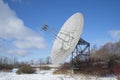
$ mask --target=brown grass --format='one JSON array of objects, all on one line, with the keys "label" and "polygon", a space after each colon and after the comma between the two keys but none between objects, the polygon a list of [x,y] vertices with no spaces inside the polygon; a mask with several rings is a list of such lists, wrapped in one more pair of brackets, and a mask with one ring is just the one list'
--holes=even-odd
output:
[{"label": "brown grass", "polygon": [[58,69],[53,72],[55,74],[69,74],[71,69],[71,65],[68,63],[64,63],[66,64],[61,65]]},{"label": "brown grass", "polygon": [[[74,74],[81,74],[85,75],[98,76],[98,77],[101,76],[105,76],[110,73],[110,71],[107,67],[107,64],[103,64],[99,63],[95,64],[91,63],[92,64],[85,65],[82,63],[83,64],[80,64],[85,66],[80,66],[80,68],[76,68],[72,71],[74,71]],[[62,65],[55,71],[54,70],[54,74],[69,74],[72,68],[71,69],[71,64],[67,63]],[[86,63],[85,62],[85,64],[86,64]]]},{"label": "brown grass", "polygon": [[50,70],[51,68],[52,67],[46,66],[40,66],[40,70]]}]

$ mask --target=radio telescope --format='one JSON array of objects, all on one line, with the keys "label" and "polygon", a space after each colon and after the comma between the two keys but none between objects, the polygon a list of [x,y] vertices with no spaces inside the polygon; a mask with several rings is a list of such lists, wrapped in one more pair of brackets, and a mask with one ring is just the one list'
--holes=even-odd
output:
[{"label": "radio telescope", "polygon": [[[87,42],[81,38],[79,37],[81,36],[84,23],[84,18],[82,14],[80,13],[76,13],[74,14],[64,23],[62,27],[58,33],[54,42],[51,54],[52,62],[54,64],[58,64],[63,63],[70,54],[72,54],[72,59],[74,58],[78,58],[76,57],[79,56],[83,55],[83,52],[90,46],[88,42]],[[48,25],[44,25],[42,28],[42,30],[46,31],[48,27]],[[85,48],[83,49],[80,48],[80,45],[85,45]]]}]

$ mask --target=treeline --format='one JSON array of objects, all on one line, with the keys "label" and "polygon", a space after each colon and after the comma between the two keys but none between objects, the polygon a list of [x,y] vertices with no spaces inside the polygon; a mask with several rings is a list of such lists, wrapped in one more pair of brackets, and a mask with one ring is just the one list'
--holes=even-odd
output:
[{"label": "treeline", "polygon": [[13,69],[14,68],[19,68],[25,66],[29,66],[38,65],[42,65],[51,64],[51,60],[50,57],[42,58],[37,60],[23,61],[19,62],[21,61],[18,61],[16,57],[11,58],[5,57],[0,57],[0,71],[9,71]]},{"label": "treeline", "polygon": [[[91,57],[90,55],[91,61],[93,64],[98,63],[98,65],[95,66],[98,66],[99,64],[99,69],[100,67],[105,69],[106,68],[108,73],[116,74],[120,74],[120,41],[112,43],[111,42],[107,43],[98,49],[97,48],[96,46],[93,47],[91,51]],[[105,73],[104,70],[103,72]]]},{"label": "treeline", "polygon": [[13,67],[17,67],[18,65],[17,59],[15,58],[11,59],[7,57],[0,57],[0,70],[5,71],[11,70]]},{"label": "treeline", "polygon": [[100,75],[104,76],[110,74],[120,74],[120,41],[116,42],[109,42],[105,44],[99,48],[98,49],[95,45],[91,50],[90,56],[90,60],[88,61],[87,61],[81,62],[81,66],[82,64],[85,65],[86,63],[86,62],[88,63],[87,66],[83,66],[81,70],[82,73],[87,73],[95,75],[98,74],[96,75]]},{"label": "treeline", "polygon": [[[120,58],[120,41],[112,43],[110,42],[105,44],[106,44],[99,48],[98,50],[96,46],[93,47],[93,48],[91,49],[91,56],[90,56],[92,58],[100,59],[106,62],[107,62],[115,59],[119,59]],[[120,60],[119,60],[120,61]],[[119,63],[120,63],[120,62]]]}]

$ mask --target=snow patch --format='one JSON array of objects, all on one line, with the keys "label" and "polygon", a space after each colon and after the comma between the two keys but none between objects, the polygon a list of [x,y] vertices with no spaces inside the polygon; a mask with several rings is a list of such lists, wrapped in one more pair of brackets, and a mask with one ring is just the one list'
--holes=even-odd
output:
[{"label": "snow patch", "polygon": [[111,77],[96,77],[81,75],[54,75],[53,72],[55,70],[45,70],[39,71],[39,70],[35,72],[37,73],[33,74],[21,74],[19,75],[15,73],[17,70],[18,69],[13,69],[12,72],[0,72],[0,80],[117,80],[117,78],[115,76]]}]

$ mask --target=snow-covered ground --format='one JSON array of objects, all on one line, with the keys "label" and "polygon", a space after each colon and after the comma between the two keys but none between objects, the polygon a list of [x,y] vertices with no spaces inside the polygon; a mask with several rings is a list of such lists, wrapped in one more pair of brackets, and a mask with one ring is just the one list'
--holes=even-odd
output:
[{"label": "snow-covered ground", "polygon": [[0,80],[117,80],[117,78],[115,77],[110,76],[112,77],[101,77],[103,78],[99,77],[95,77],[80,75],[55,75],[53,74],[53,70],[48,70],[46,71],[42,70],[44,71],[39,71],[39,70],[34,74],[24,74],[18,75],[14,72],[16,72],[16,69],[15,69],[11,72],[0,72]]}]

